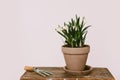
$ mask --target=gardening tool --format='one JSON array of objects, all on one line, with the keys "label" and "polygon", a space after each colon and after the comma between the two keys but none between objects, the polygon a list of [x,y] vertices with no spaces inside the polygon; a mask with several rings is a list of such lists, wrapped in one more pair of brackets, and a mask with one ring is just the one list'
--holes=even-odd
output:
[{"label": "gardening tool", "polygon": [[38,74],[44,77],[52,75],[54,73],[49,72],[45,70],[41,70],[38,68],[36,67],[26,66],[25,65],[24,70],[29,71],[33,71]]}]

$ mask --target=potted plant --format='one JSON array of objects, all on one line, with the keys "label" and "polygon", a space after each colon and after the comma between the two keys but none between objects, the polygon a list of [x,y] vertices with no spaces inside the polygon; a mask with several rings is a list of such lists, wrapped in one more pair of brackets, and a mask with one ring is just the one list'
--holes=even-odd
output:
[{"label": "potted plant", "polygon": [[83,71],[85,68],[88,55],[88,54],[90,50],[90,46],[86,44],[85,43],[87,33],[87,29],[91,26],[90,25],[86,26],[85,21],[85,17],[83,17],[80,21],[80,17],[78,17],[77,14],[75,19],[71,18],[71,20],[67,23],[64,22],[64,26],[63,27],[59,26],[57,27],[59,28],[55,29],[63,38],[64,36],[65,42],[65,43],[62,47],[62,51],[64,55],[65,60],[67,69],[73,71]]}]

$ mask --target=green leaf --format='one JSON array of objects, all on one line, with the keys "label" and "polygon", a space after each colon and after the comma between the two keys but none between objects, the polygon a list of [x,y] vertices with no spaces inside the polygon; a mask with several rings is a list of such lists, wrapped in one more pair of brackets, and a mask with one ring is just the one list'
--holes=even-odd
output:
[{"label": "green leaf", "polygon": [[83,16],[82,20],[80,28],[81,26],[81,31],[84,26],[85,25],[84,20],[85,18]]},{"label": "green leaf", "polygon": [[77,21],[78,18],[78,17],[79,16],[75,15]]},{"label": "green leaf", "polygon": [[74,25],[74,20],[72,18],[71,21],[72,25]]},{"label": "green leaf", "polygon": [[66,39],[68,38],[63,34],[61,32],[57,31],[58,33]]},{"label": "green leaf", "polygon": [[80,25],[79,24],[80,17],[79,17],[75,20],[78,20],[76,22],[76,26]]},{"label": "green leaf", "polygon": [[91,25],[87,26],[82,30],[82,32],[86,31],[90,26],[91,28]]},{"label": "green leaf", "polygon": [[86,39],[87,32],[86,31],[83,37],[83,43],[85,43],[85,39]]},{"label": "green leaf", "polygon": [[68,26],[67,25],[64,21],[64,26]]}]

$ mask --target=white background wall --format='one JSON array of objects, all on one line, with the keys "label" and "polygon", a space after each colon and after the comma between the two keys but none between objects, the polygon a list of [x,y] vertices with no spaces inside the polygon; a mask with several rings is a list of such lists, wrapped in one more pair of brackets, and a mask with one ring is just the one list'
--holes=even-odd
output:
[{"label": "white background wall", "polygon": [[86,41],[91,47],[91,51],[88,59],[87,64],[92,66],[95,67],[106,67],[109,69],[116,79],[116,80],[120,80],[120,62],[119,64],[120,58],[120,50],[119,52],[120,46],[119,48],[120,42],[120,35],[119,37],[120,31],[120,1],[118,0],[0,0],[0,79],[3,80],[19,80],[21,75],[24,73],[24,67],[25,65],[34,66],[65,66],[64,60],[61,51],[62,40],[55,30],[58,24],[63,25],[63,22],[67,22],[70,18],[74,18],[76,13],[79,16],[85,16],[88,24],[91,24],[92,26],[89,30],[87,37],[87,41]]}]

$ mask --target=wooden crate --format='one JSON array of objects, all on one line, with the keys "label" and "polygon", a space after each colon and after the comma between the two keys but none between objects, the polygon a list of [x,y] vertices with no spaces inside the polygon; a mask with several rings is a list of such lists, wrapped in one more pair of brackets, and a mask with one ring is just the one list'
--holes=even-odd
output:
[{"label": "wooden crate", "polygon": [[84,76],[78,75],[72,75],[65,72],[62,67],[37,67],[40,69],[49,71],[53,73],[53,75],[45,77],[43,77],[34,72],[27,71],[21,76],[20,80],[116,80],[114,78],[107,68],[93,68],[93,69],[90,74]]}]

